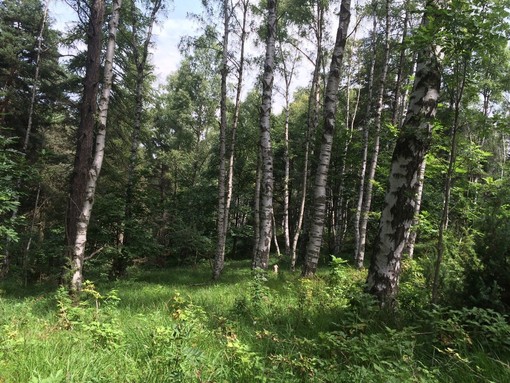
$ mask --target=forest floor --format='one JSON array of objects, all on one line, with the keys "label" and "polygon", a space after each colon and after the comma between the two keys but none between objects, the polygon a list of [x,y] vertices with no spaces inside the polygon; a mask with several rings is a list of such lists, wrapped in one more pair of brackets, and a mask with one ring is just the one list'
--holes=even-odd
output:
[{"label": "forest floor", "polygon": [[395,312],[381,312],[362,288],[366,274],[336,260],[331,268],[323,269],[315,279],[300,279],[299,274],[280,269],[279,273],[252,272],[247,261],[228,262],[221,281],[213,284],[209,266],[205,264],[194,267],[151,270],[131,269],[128,279],[112,283],[98,276],[96,284],[86,283],[80,304],[73,303],[64,289],[44,284],[21,290],[12,280],[0,284],[0,383],[123,382],[163,383],[168,382],[487,382],[510,382],[510,325],[505,317],[493,311],[474,308],[457,309],[426,304],[426,295],[421,287],[403,283],[400,308]]}]

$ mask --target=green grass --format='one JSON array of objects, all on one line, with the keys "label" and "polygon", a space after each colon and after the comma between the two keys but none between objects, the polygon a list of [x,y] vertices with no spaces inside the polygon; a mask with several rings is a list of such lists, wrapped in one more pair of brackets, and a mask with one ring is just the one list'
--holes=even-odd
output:
[{"label": "green grass", "polygon": [[406,306],[397,313],[381,313],[361,288],[366,274],[339,263],[331,270],[323,270],[315,280],[302,280],[299,275],[284,271],[254,274],[249,268],[249,262],[229,262],[221,282],[211,283],[209,266],[148,271],[132,270],[129,279],[114,283],[102,282],[88,288],[79,306],[73,304],[64,292],[48,286],[36,286],[29,290],[4,282],[0,287],[0,382],[59,383],[64,382],[280,382],[510,382],[510,327],[503,316],[489,311],[457,310],[446,308],[425,309],[418,290],[406,285]]}]

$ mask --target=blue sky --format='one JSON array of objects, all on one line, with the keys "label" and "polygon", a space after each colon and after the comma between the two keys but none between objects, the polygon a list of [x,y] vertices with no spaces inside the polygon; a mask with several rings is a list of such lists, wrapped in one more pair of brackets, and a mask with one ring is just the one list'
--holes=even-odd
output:
[{"label": "blue sky", "polygon": [[[197,27],[192,21],[187,18],[188,12],[197,13],[201,11],[201,0],[175,0],[166,6],[165,17],[155,26],[153,36],[154,46],[152,50],[152,60],[156,68],[155,72],[160,83],[164,82],[167,76],[178,68],[181,57],[178,50],[178,46],[181,36],[197,34]],[[59,29],[64,30],[71,26],[76,20],[76,16],[74,10],[62,0],[50,0],[50,15],[55,23],[55,27]]]},{"label": "blue sky", "polygon": [[[181,60],[181,56],[178,49],[178,44],[183,36],[196,35],[200,33],[198,25],[187,17],[187,13],[202,13],[202,0],[167,0],[168,3],[164,15],[154,29],[153,33],[152,62],[155,66],[155,74],[159,84],[165,83],[166,77],[177,70]],[[76,21],[76,16],[71,7],[62,0],[50,0],[50,15],[55,22],[54,26],[59,29],[64,30]],[[301,60],[292,85],[292,91],[301,86],[307,86],[311,76],[312,68],[306,60]],[[258,69],[246,71],[246,83],[244,87],[244,95],[254,85]],[[283,99],[280,93],[275,92],[274,111],[280,111],[283,105]],[[261,48],[256,48],[252,41],[248,41],[248,51],[252,54],[262,54]],[[331,30],[334,35],[337,22],[333,12],[336,8],[330,13],[334,20]],[[277,78],[274,83],[282,85],[282,80]],[[355,24],[354,16],[350,27]]]}]

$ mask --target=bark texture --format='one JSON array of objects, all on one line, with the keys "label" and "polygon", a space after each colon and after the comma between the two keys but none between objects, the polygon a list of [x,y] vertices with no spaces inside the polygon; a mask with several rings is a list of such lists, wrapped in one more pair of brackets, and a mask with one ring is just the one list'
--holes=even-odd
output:
[{"label": "bark texture", "polygon": [[268,15],[267,19],[268,31],[267,29],[266,52],[264,66],[264,72],[262,78],[262,99],[260,111],[260,142],[262,178],[261,183],[260,208],[260,236],[257,245],[253,267],[258,268],[267,269],[268,265],[272,231],[273,193],[273,164],[271,140],[271,127],[270,120],[272,101],[272,95],[274,75],[275,56],[276,16],[276,0],[268,0],[267,5]]},{"label": "bark texture", "polygon": [[[316,55],[315,60],[309,59],[314,66],[314,68],[308,101],[307,124],[307,134],[305,148],[303,174],[300,206],[291,246],[291,270],[294,272],[297,260],[297,248],[303,225],[305,213],[306,204],[308,197],[308,193],[310,173],[310,159],[313,155],[314,139],[319,123],[319,114],[321,94],[320,77],[324,53],[322,48],[324,23],[325,4],[318,2],[316,4],[316,22],[314,26],[314,30],[316,46]],[[300,51],[299,47],[295,47]]]},{"label": "bark texture", "polygon": [[220,151],[219,155],[220,161],[219,168],[218,191],[217,233],[218,237],[216,252],[213,265],[213,279],[218,279],[224,267],[225,248],[228,216],[226,210],[226,181],[227,177],[226,160],[226,142],[227,120],[227,91],[228,59],[229,17],[229,0],[224,0],[223,4],[224,22],[224,28],[221,69],[221,86],[220,109]]},{"label": "bark texture", "polygon": [[97,100],[99,89],[101,46],[102,36],[102,28],[105,10],[105,5],[104,0],[94,0],[91,5],[90,10],[90,18],[87,33],[87,46],[86,69],[84,83],[83,96],[80,109],[80,122],[77,133],[77,145],[71,182],[70,196],[68,208],[66,227],[66,236],[70,254],[72,260],[75,246],[77,228],[77,223],[80,217],[82,208],[84,204],[86,186],[88,178],[88,174],[92,161],[94,127],[95,127],[97,111]]},{"label": "bark texture", "polygon": [[[418,60],[414,83],[407,114],[393,153],[389,181],[389,187],[386,194],[377,237],[367,279],[367,290],[377,297],[382,307],[393,307],[398,290],[402,251],[406,242],[414,215],[415,207],[415,197],[419,184],[419,171],[430,144],[431,134],[433,122],[436,112],[441,80],[441,75],[438,55],[439,51],[431,41],[423,49],[418,56]],[[437,6],[436,1],[428,1],[422,22],[422,26],[427,26],[433,16],[433,11]]]},{"label": "bark texture", "polygon": [[112,16],[109,25],[109,34],[104,67],[104,79],[101,97],[99,103],[98,130],[96,134],[95,145],[95,149],[93,161],[88,171],[88,177],[85,186],[84,200],[76,226],[76,236],[73,250],[72,265],[71,291],[81,291],[83,276],[83,265],[85,258],[85,248],[87,237],[87,231],[94,202],[96,186],[104,157],[104,153],[106,133],[106,124],[113,74],[113,62],[115,51],[116,36],[118,27],[121,3],[121,0],[113,0]]},{"label": "bark texture", "polygon": [[338,94],[341,70],[341,66],[344,54],[348,28],[351,14],[350,9],[350,0],[342,0],[340,14],[340,20],[338,28],[326,87],[324,111],[324,129],[321,147],[319,157],[319,162],[316,173],[314,185],[314,208],[312,224],[310,230],[310,237],[307,246],[305,264],[303,270],[303,276],[309,277],[314,275],[317,268],[322,241],[322,237],[326,212],[326,187],[332,148],[334,128],[336,123],[336,113],[338,101]]}]

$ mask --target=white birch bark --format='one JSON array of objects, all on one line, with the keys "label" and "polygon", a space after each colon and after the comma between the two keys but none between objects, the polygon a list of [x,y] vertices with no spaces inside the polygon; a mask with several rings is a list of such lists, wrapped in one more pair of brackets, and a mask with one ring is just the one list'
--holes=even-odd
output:
[{"label": "white birch bark", "polygon": [[268,0],[267,5],[268,14],[267,21],[267,29],[266,52],[264,66],[264,72],[262,78],[262,99],[260,111],[260,142],[262,174],[261,185],[260,210],[260,236],[257,246],[254,265],[257,268],[267,269],[269,260],[270,244],[271,246],[273,199],[273,164],[271,140],[271,125],[270,121],[272,101],[272,95],[274,75],[276,25],[277,21],[276,14],[276,0]]},{"label": "white birch bark", "polygon": [[104,76],[102,92],[99,102],[98,130],[95,142],[95,152],[92,164],[89,170],[85,193],[85,198],[77,224],[77,230],[72,259],[72,271],[71,290],[77,292],[81,290],[83,278],[83,265],[85,257],[85,248],[87,237],[87,232],[94,201],[97,182],[101,169],[104,156],[107,117],[113,74],[113,63],[115,51],[116,39],[120,13],[120,9],[122,0],[113,0],[112,16],[109,25],[109,34],[104,67]]},{"label": "white birch bark", "polygon": [[307,246],[305,264],[303,270],[303,276],[308,277],[313,276],[317,268],[322,240],[323,231],[326,212],[326,187],[332,148],[334,128],[336,121],[336,113],[338,101],[338,93],[340,80],[341,64],[343,59],[349,23],[351,14],[350,9],[350,0],[342,0],[339,18],[340,19],[331,61],[329,73],[326,87],[324,111],[324,129],[322,142],[319,157],[319,162],[316,173],[314,185],[314,207],[312,224],[310,230],[310,237]]},{"label": "white birch bark", "polygon": [[[393,153],[389,181],[389,186],[386,194],[377,237],[367,279],[367,291],[376,296],[382,307],[393,307],[398,290],[402,251],[405,245],[414,214],[415,196],[419,184],[418,179],[419,170],[429,147],[433,122],[436,112],[440,89],[441,75],[438,55],[441,51],[431,42],[419,53],[414,85],[406,117]],[[432,10],[437,7],[437,0],[428,0],[422,21],[422,25],[427,26],[432,16]]]},{"label": "white birch bark", "polygon": [[[308,194],[310,170],[310,157],[313,156],[314,139],[319,123],[319,112],[321,95],[320,88],[320,76],[323,58],[323,54],[322,49],[325,7],[319,2],[317,2],[316,15],[316,25],[314,25],[316,49],[316,56],[314,60],[305,55],[314,66],[310,91],[308,102],[307,125],[307,134],[305,146],[304,162],[300,206],[291,246],[291,270],[294,271],[297,259],[297,248],[303,225]],[[296,47],[301,53],[300,47]]]},{"label": "white birch bark", "polygon": [[226,162],[226,142],[227,120],[227,87],[228,65],[228,48],[230,12],[228,4],[229,0],[223,0],[224,29],[222,53],[221,76],[220,121],[220,151],[219,156],[220,162],[219,167],[218,190],[217,234],[218,238],[216,252],[213,265],[213,279],[218,279],[224,267],[224,261],[226,237],[226,229],[228,217],[226,210],[226,181],[227,177]]}]

